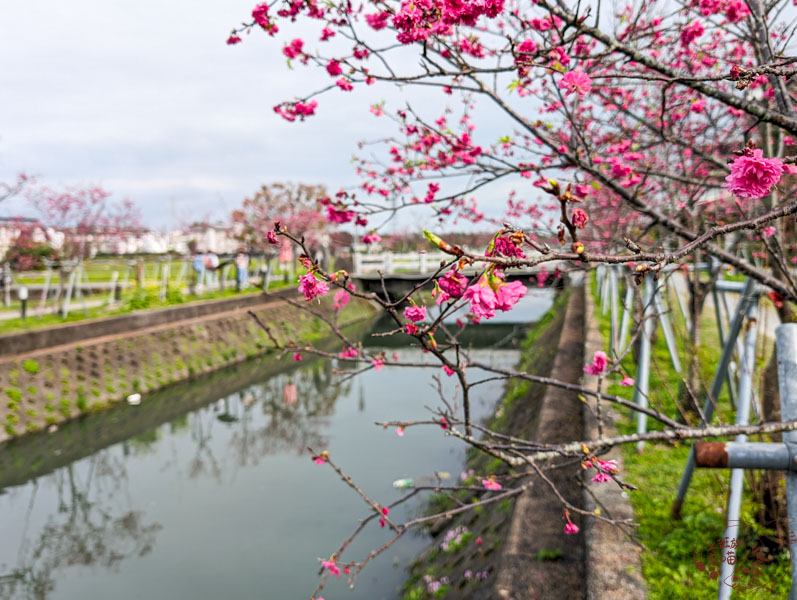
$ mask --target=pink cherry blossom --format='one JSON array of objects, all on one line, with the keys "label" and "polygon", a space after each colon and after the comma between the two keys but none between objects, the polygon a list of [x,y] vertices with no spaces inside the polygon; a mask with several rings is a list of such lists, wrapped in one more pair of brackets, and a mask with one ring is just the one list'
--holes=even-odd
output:
[{"label": "pink cherry blossom", "polygon": [[772,226],[765,227],[762,231],[763,236],[768,238],[773,236],[776,232],[776,228]]},{"label": "pink cherry blossom", "polygon": [[349,91],[353,90],[353,86],[350,80],[344,77],[340,77],[336,82],[336,84],[342,91]]},{"label": "pink cherry blossom", "polygon": [[704,34],[704,28],[702,24],[699,20],[694,20],[693,22],[683,28],[681,32],[681,44],[686,47],[698,38]]},{"label": "pink cherry blossom", "polygon": [[323,560],[322,563],[322,567],[330,571],[334,575],[335,575],[339,578],[341,577],[341,573],[339,568],[334,561],[328,560]]},{"label": "pink cherry blossom", "polygon": [[403,437],[405,429],[403,426],[397,426],[395,432],[396,430],[396,435],[400,437]]},{"label": "pink cherry blossom", "polygon": [[299,38],[295,38],[297,39],[292,40],[290,44],[282,48],[282,52],[287,58],[292,59],[302,54],[303,40]]},{"label": "pink cherry blossom", "polygon": [[298,362],[303,360],[303,359],[300,353],[294,353],[293,358],[293,360]]},{"label": "pink cherry blossom", "polygon": [[387,507],[382,507],[381,509],[382,517],[380,517],[380,527],[384,528],[386,523],[386,518],[385,518],[389,513],[389,508]]},{"label": "pink cherry blossom", "polygon": [[470,310],[476,317],[488,319],[494,316],[497,302],[496,294],[490,285],[486,276],[482,276],[477,283],[468,287],[465,291],[462,297],[470,302]]},{"label": "pink cherry blossom", "polygon": [[764,159],[762,149],[746,149],[744,155],[736,159],[730,166],[731,172],[725,179],[724,187],[734,194],[742,198],[760,198],[767,195],[772,187],[778,183],[784,171],[784,165],[778,158]]},{"label": "pink cherry blossom", "polygon": [[608,364],[608,358],[604,351],[597,351],[594,355],[592,363],[584,367],[585,372],[592,375],[601,375],[605,370]]},{"label": "pink cherry blossom", "polygon": [[380,30],[386,27],[387,23],[390,13],[386,11],[382,11],[382,12],[374,14],[366,14],[365,19],[369,26],[376,30]]},{"label": "pink cherry blossom", "polygon": [[579,208],[575,208],[572,213],[571,219],[572,225],[579,229],[584,229],[589,221],[589,217],[585,211]]},{"label": "pink cherry blossom", "polygon": [[447,376],[451,376],[456,372],[446,365],[443,365],[443,369]]},{"label": "pink cherry blossom", "polygon": [[361,241],[365,244],[374,244],[379,242],[383,239],[377,233],[370,233],[363,236]]},{"label": "pink cherry blossom", "polygon": [[352,347],[353,346],[348,346],[342,351],[338,354],[339,357],[344,358],[353,358],[357,357],[359,353],[356,348]]},{"label": "pink cherry blossom", "polygon": [[635,380],[626,374],[625,374],[622,379],[620,383],[621,386],[624,386],[629,387],[634,385],[635,384]]},{"label": "pink cherry blossom", "polygon": [[572,534],[578,534],[579,530],[578,526],[569,521],[565,526],[564,529],[564,533],[569,535]]},{"label": "pink cherry blossom", "polygon": [[404,309],[404,317],[414,322],[423,321],[426,317],[426,306],[409,306]]},{"label": "pink cherry blossom", "polygon": [[496,293],[496,300],[495,307],[500,310],[504,311],[508,311],[526,294],[527,289],[523,283],[519,281],[513,281],[515,282],[505,283],[499,287]]},{"label": "pink cherry blossom", "polygon": [[228,38],[226,42],[227,45],[234,45],[239,43],[243,40],[238,36],[234,34],[233,34],[228,37]]},{"label": "pink cherry blossom", "polygon": [[384,365],[384,360],[379,358],[374,358],[372,361],[372,365],[375,371],[381,371]]},{"label": "pink cherry blossom", "polygon": [[266,235],[267,239],[268,242],[272,244],[278,244],[276,234],[274,231],[268,231]]},{"label": "pink cherry blossom", "polygon": [[339,62],[332,58],[326,66],[326,69],[330,76],[337,76],[342,74],[342,69]]},{"label": "pink cherry blossom", "polygon": [[329,288],[326,282],[317,280],[315,276],[312,272],[309,272],[300,277],[300,285],[298,290],[305,295],[306,300],[309,301],[328,292]]},{"label": "pink cherry blossom", "polygon": [[343,307],[349,302],[350,297],[349,293],[345,290],[340,290],[335,293],[333,300],[333,307],[335,311],[339,311]]},{"label": "pink cherry blossom", "polygon": [[490,477],[482,480],[482,484],[485,489],[495,491],[501,490],[502,488],[501,484],[496,481],[494,475],[490,475]]},{"label": "pink cherry blossom", "polygon": [[577,93],[579,99],[583,99],[591,89],[591,79],[587,74],[579,70],[574,70],[566,73],[559,82],[559,87],[564,91],[564,95],[568,96],[572,93]]},{"label": "pink cherry blossom", "polygon": [[456,299],[461,298],[465,291],[468,281],[467,277],[458,272],[456,269],[451,269],[445,273],[442,277],[437,280],[437,283],[440,289],[450,298]]}]

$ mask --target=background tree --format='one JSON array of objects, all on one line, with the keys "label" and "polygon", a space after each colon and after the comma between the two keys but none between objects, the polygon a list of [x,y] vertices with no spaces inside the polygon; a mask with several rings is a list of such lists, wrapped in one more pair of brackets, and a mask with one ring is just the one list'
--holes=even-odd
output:
[{"label": "background tree", "polygon": [[[429,232],[428,239],[453,257],[436,275],[438,289],[444,291],[441,317],[424,321],[422,300],[402,314],[398,303],[371,293],[362,295],[380,303],[396,322],[396,331],[413,336],[460,383],[462,412],[441,408],[434,424],[516,467],[525,466],[533,476],[543,477],[545,453],[531,442],[512,442],[510,452],[474,436],[468,413],[469,368],[476,366],[513,380],[525,375],[460,358],[464,348],[440,326],[446,312],[467,303],[478,319],[510,309],[520,291],[500,278],[500,271],[564,260],[577,268],[602,263],[627,265],[638,282],[645,273],[660,274],[667,265],[713,258],[769,287],[774,300],[786,305],[797,300],[792,232],[797,203],[794,197],[794,157],[786,155],[797,134],[796,101],[788,80],[796,73],[789,1],[727,0],[684,3],[645,2],[621,6],[607,16],[605,3],[543,0],[537,2],[430,0],[319,3],[288,0],[254,7],[251,20],[233,32],[227,43],[240,43],[243,33],[260,30],[273,37],[300,18],[319,27],[318,43],[295,37],[283,46],[282,55],[320,73],[316,90],[277,105],[273,110],[288,121],[306,120],[323,109],[322,96],[380,83],[402,86],[410,103],[392,108],[381,102],[368,108],[373,115],[394,121],[396,134],[369,146],[370,154],[356,160],[359,188],[338,194],[328,208],[330,222],[366,221],[376,215],[427,205],[438,219],[496,222],[494,240],[482,251],[466,251]],[[306,257],[302,290],[309,300],[344,282]],[[709,288],[694,275],[690,287],[692,316],[698,316]],[[505,190],[509,181],[537,197],[524,203]],[[377,359],[349,347],[340,356],[361,363]],[[484,270],[469,282],[458,273],[466,265],[478,265]],[[575,459],[583,447],[576,441],[556,450]],[[489,206],[505,199],[506,227]],[[617,367],[597,359],[589,368],[600,375]],[[668,431],[683,431],[683,425],[657,415]],[[289,222],[287,232],[278,227],[274,232],[302,243]],[[335,559],[322,563],[329,574],[338,570]],[[364,497],[377,518],[380,508]],[[699,343],[699,326],[690,342]]]}]

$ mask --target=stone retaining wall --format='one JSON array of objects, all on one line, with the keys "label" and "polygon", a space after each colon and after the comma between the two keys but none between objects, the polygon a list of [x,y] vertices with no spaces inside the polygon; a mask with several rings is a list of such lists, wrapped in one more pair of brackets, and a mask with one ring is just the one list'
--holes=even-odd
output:
[{"label": "stone retaining wall", "polygon": [[227,311],[258,306],[286,295],[295,295],[295,287],[272,293],[267,298],[260,294],[252,294],[217,300],[191,303],[154,310],[143,310],[113,317],[101,318],[0,336],[0,356],[10,356],[108,335],[120,334],[184,320],[192,319]]},{"label": "stone retaining wall", "polygon": [[[28,432],[36,431],[87,413],[100,410],[135,393],[144,394],[262,354],[274,346],[247,312],[247,306],[201,318],[180,320],[121,335],[108,335],[29,353],[21,357],[0,358],[0,441]],[[273,325],[282,339],[289,337],[321,338],[330,334],[329,327],[320,320],[281,301],[264,304],[261,296],[259,306],[252,309],[263,321]],[[369,303],[353,299],[342,312],[340,325],[348,325],[373,315],[374,309]],[[317,310],[332,315],[331,298],[325,298]]]}]

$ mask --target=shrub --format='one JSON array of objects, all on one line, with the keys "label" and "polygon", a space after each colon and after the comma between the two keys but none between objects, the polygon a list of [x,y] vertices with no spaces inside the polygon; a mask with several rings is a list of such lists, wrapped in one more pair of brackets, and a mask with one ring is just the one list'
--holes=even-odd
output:
[{"label": "shrub", "polygon": [[30,359],[28,359],[23,362],[22,367],[26,372],[32,375],[38,374],[40,369],[39,365],[37,361]]}]

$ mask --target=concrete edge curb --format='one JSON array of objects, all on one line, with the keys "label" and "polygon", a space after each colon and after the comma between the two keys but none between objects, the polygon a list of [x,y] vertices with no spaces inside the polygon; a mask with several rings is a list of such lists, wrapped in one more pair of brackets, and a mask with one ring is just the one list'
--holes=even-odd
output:
[{"label": "concrete edge curb", "polygon": [[[647,597],[647,590],[642,573],[641,556],[643,550],[632,538],[633,533],[594,519],[585,519],[584,529],[586,554],[586,599],[591,600],[641,600]],[[590,483],[594,471],[584,473],[584,509],[592,511],[599,507],[604,515],[622,519],[634,519],[634,512],[628,494],[612,482],[601,484]],[[585,287],[585,361],[589,363],[595,352],[604,349],[603,340],[597,325],[596,309],[587,279]],[[592,397],[583,407],[584,440],[598,437],[596,418],[592,415],[597,401]],[[607,403],[603,403],[604,425],[604,435],[617,434],[613,423],[618,416]],[[623,470],[622,450],[614,448],[603,458],[616,460],[622,474]],[[598,377],[585,374],[582,379],[582,386],[594,388]]]}]

